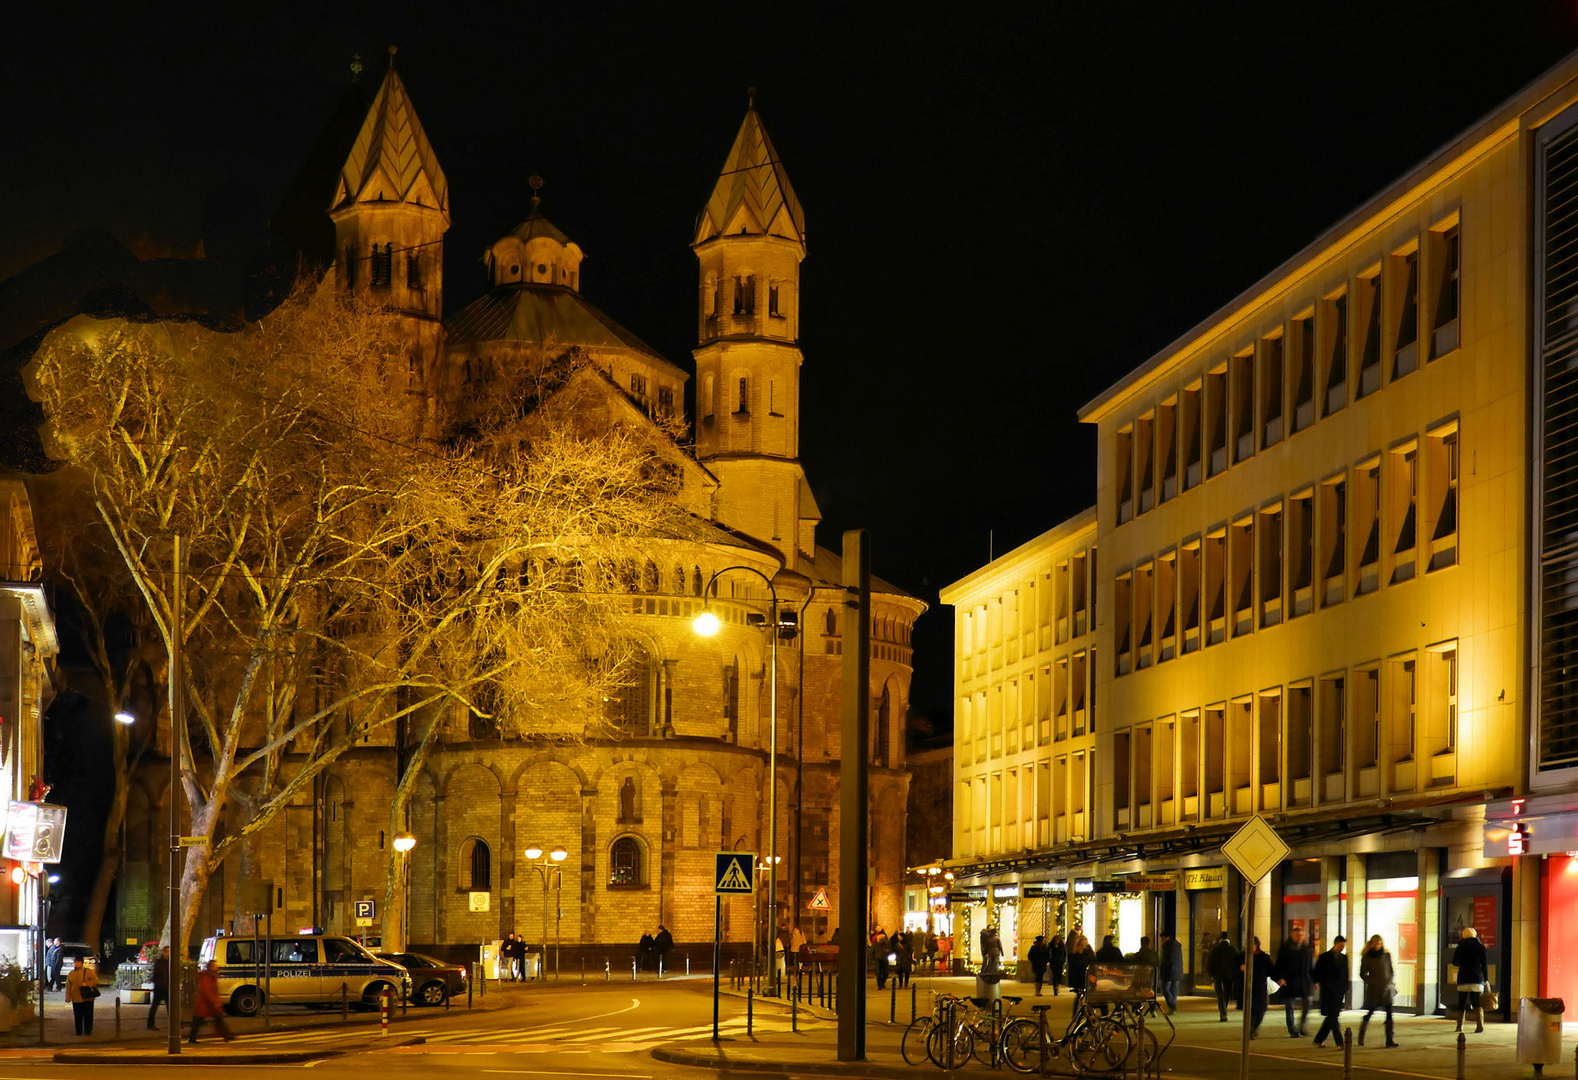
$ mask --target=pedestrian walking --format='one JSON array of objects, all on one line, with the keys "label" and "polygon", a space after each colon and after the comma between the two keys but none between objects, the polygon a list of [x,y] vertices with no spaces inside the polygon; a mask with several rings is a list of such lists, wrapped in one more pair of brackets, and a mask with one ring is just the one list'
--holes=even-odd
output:
[{"label": "pedestrian walking", "polygon": [[1340,1017],[1350,983],[1350,965],[1345,953],[1346,938],[1339,934],[1333,941],[1332,948],[1320,955],[1313,968],[1313,979],[1318,989],[1320,1010],[1324,1020],[1312,1045],[1323,1048],[1328,1032],[1332,1036],[1337,1050],[1343,1050],[1343,1041],[1340,1031]]},{"label": "pedestrian walking", "polygon": [[773,939],[774,961],[774,968],[777,981],[781,985],[787,977],[787,961],[786,959],[788,930],[786,926],[780,926]]},{"label": "pedestrian walking", "polygon": [[151,975],[152,983],[151,1003],[147,1018],[146,1027],[150,1030],[154,1030],[158,1007],[161,1003],[165,1003],[167,1018],[169,1011],[169,946],[164,946],[153,963]]},{"label": "pedestrian walking", "polygon": [[231,1041],[233,1037],[224,1019],[223,1005],[218,988],[218,962],[210,959],[198,977],[195,995],[192,1020],[188,1040],[189,1044],[196,1044],[202,1023],[206,1020],[210,1021],[226,1042]]},{"label": "pedestrian walking", "polygon": [[801,961],[802,951],[807,943],[807,938],[797,923],[791,930],[789,962],[793,969],[798,972]]},{"label": "pedestrian walking", "polygon": [[[1289,1038],[1300,1038],[1307,1034],[1307,1022],[1311,984],[1311,958],[1304,941],[1305,933],[1303,927],[1295,925],[1279,949],[1273,977],[1281,989]],[[1297,1026],[1294,1019],[1296,1004],[1300,1010]]]},{"label": "pedestrian walking", "polygon": [[912,935],[906,932],[897,936],[898,947],[895,951],[895,976],[898,981],[898,988],[903,989],[909,987],[914,961],[914,957],[912,949]]},{"label": "pedestrian walking", "polygon": [[1170,932],[1163,931],[1160,936],[1161,946],[1159,951],[1160,961],[1158,972],[1161,982],[1161,990],[1169,1012],[1176,1012],[1181,980],[1183,959],[1181,945]]},{"label": "pedestrian walking", "polygon": [[887,936],[882,928],[878,927],[872,935],[872,943],[874,958],[874,966],[877,990],[884,990],[889,973],[889,945]]},{"label": "pedestrian walking", "polygon": [[97,974],[93,969],[86,966],[83,958],[77,957],[65,983],[66,999],[72,1005],[76,1036],[92,1036],[94,1004],[99,995]]},{"label": "pedestrian walking", "polygon": [[637,964],[638,970],[647,970],[653,964],[654,939],[651,933],[644,931],[637,944]]},{"label": "pedestrian walking", "polygon": [[1148,965],[1154,969],[1159,967],[1159,957],[1157,951],[1153,948],[1151,938],[1147,936],[1142,936],[1140,948],[1126,958],[1129,962]]},{"label": "pedestrian walking", "polygon": [[1112,933],[1104,936],[1102,946],[1096,950],[1094,959],[1101,963],[1123,962],[1125,958],[1120,948],[1116,945]]},{"label": "pedestrian walking", "polygon": [[1467,927],[1462,930],[1460,940],[1454,951],[1452,962],[1457,968],[1457,989],[1460,995],[1457,1031],[1463,1031],[1463,1023],[1471,1009],[1474,1013],[1476,1022],[1475,1033],[1483,1033],[1484,1027],[1480,995],[1485,990],[1488,971],[1487,949],[1479,939],[1475,928]]},{"label": "pedestrian walking", "polygon": [[939,939],[935,932],[928,930],[925,939],[925,951],[928,967],[932,972],[936,971],[939,948]]},{"label": "pedestrian walking", "polygon": [[1207,973],[1212,980],[1218,1006],[1220,1022],[1227,1022],[1229,1005],[1233,998],[1234,985],[1240,962],[1239,955],[1228,934],[1223,932],[1207,956]]},{"label": "pedestrian walking", "polygon": [[980,939],[982,955],[982,968],[976,979],[978,997],[994,1001],[999,1000],[1001,995],[1000,983],[1002,976],[1001,964],[1003,955],[1003,949],[998,931],[991,926],[981,930]]},{"label": "pedestrian walking", "polygon": [[1076,933],[1070,942],[1067,964],[1068,979],[1071,990],[1076,999],[1076,1009],[1079,1000],[1085,994],[1088,984],[1088,968],[1094,960],[1094,955],[1087,937],[1081,933]]},{"label": "pedestrian walking", "polygon": [[1241,966],[1242,976],[1246,985],[1246,995],[1251,1013],[1250,1038],[1258,1038],[1258,1029],[1268,1008],[1269,990],[1273,968],[1270,957],[1263,951],[1259,937],[1253,937],[1251,951]]},{"label": "pedestrian walking", "polygon": [[1058,997],[1068,953],[1062,934],[1054,934],[1047,948],[1047,973],[1054,995]]},{"label": "pedestrian walking", "polygon": [[667,956],[672,949],[674,943],[672,935],[664,925],[660,924],[658,932],[653,939],[652,950],[656,958],[658,970],[662,972],[667,966]]},{"label": "pedestrian walking", "polygon": [[58,938],[55,941],[55,946],[52,956],[46,951],[46,967],[49,987],[58,991],[63,987],[62,970],[65,957],[63,949]]},{"label": "pedestrian walking", "polygon": [[1049,950],[1043,935],[1037,934],[1027,953],[1027,958],[1031,966],[1035,987],[1035,996],[1042,996],[1042,988],[1046,976],[1049,960],[1048,954]]},{"label": "pedestrian walking", "polygon": [[1398,1046],[1393,1037],[1394,1029],[1392,1006],[1395,996],[1395,968],[1391,954],[1385,947],[1382,936],[1376,933],[1369,940],[1361,957],[1360,978],[1363,985],[1363,1004],[1366,1012],[1361,1022],[1357,1043],[1363,1047],[1368,1025],[1373,1014],[1378,1009],[1385,1011],[1385,1048],[1393,1048]]}]

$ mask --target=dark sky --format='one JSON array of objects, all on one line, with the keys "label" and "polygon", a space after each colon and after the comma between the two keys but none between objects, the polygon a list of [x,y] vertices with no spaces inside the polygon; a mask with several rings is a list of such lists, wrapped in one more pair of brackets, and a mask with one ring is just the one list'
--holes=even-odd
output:
[{"label": "dark sky", "polygon": [[[526,213],[526,175],[545,176],[544,212],[585,248],[584,293],[671,358],[689,365],[696,275],[689,234],[741,118],[749,85],[806,211],[802,454],[825,515],[821,541],[833,547],[846,527],[872,528],[877,572],[924,597],[986,562],[990,529],[999,554],[1090,504],[1094,494],[1093,431],[1074,422],[1077,408],[1578,45],[1578,2],[1552,2],[1101,3],[866,6],[845,4],[214,4],[12,5],[0,50],[0,279],[54,250],[74,227],[105,226],[140,254],[245,258],[335,104],[353,52],[380,78],[389,43],[449,179],[454,222],[446,246],[446,308],[453,312],[481,292],[480,252]],[[914,710],[948,720],[950,691],[950,612],[936,609],[918,628]]]}]

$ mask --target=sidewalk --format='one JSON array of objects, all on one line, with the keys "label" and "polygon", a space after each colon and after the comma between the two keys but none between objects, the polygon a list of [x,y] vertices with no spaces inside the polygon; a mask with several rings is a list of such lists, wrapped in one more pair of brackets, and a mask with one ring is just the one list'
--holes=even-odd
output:
[{"label": "sidewalk", "polygon": [[[900,1053],[900,1038],[911,1017],[908,992],[897,994],[897,1023],[887,1023],[894,996],[867,983],[867,1061],[860,1063],[838,1062],[835,1023],[811,1022],[799,1036],[781,1033],[709,1043],[670,1044],[651,1051],[656,1059],[675,1064],[728,1070],[901,1078],[934,1071],[930,1065],[908,1066]],[[1401,1047],[1387,1050],[1380,1015],[1371,1022],[1365,1046],[1353,1048],[1353,1076],[1359,1080],[1394,1080],[1398,1077],[1451,1080],[1457,1076],[1455,1023],[1436,1017],[1397,1016],[1395,1036]],[[1173,1020],[1178,1033],[1162,1061],[1164,1072],[1175,1080],[1238,1080],[1242,1013],[1231,1012],[1227,1023],[1220,1022],[1213,999],[1186,996]],[[1319,1014],[1311,1013],[1307,1029],[1310,1037],[1290,1039],[1281,1005],[1268,1010],[1257,1039],[1250,1043],[1250,1076],[1285,1077],[1289,1080],[1340,1080],[1344,1054],[1332,1044],[1317,1050],[1311,1038],[1319,1027]],[[1532,1075],[1532,1066],[1516,1064],[1516,1023],[1493,1023],[1480,1035],[1466,1027],[1466,1076],[1475,1080],[1518,1080]],[[973,994],[974,979],[928,978],[915,980],[917,1012],[930,1012],[932,991]],[[1574,1047],[1578,1040],[1578,1023],[1564,1025],[1564,1059],[1545,1068],[1546,1077],[1574,1077]],[[1053,1006],[1047,1016],[1055,1031],[1062,1032],[1070,1014],[1072,998],[1066,993],[1040,1000]],[[1003,984],[1004,994],[1025,997],[1009,1014],[1028,1016],[1034,988],[1011,982]],[[1357,1039],[1361,1012],[1343,1014],[1342,1023]],[[756,1008],[780,1012],[787,1007],[771,999],[756,999]],[[961,1072],[985,1074],[988,1068],[974,1060]]]}]

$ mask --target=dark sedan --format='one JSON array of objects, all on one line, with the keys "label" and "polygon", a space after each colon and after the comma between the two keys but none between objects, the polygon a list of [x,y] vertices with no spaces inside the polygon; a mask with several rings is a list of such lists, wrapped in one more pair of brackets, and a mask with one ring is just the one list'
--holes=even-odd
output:
[{"label": "dark sedan", "polygon": [[409,972],[412,986],[410,1002],[418,1006],[441,1006],[450,996],[463,996],[467,990],[469,974],[465,966],[446,963],[436,958],[420,953],[380,953],[379,958],[401,965]]}]

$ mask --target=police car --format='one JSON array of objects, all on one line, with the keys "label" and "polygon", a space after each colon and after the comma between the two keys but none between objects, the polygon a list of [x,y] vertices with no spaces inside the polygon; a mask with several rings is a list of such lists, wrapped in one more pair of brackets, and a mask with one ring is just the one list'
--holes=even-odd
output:
[{"label": "police car", "polygon": [[218,960],[219,995],[234,1013],[245,1017],[257,1014],[267,993],[274,1004],[338,1005],[344,995],[350,1003],[375,1007],[384,991],[392,991],[398,1000],[409,997],[412,980],[404,967],[373,955],[351,938],[308,931],[258,942],[255,956],[253,938],[216,936],[205,939],[199,955],[199,965]]}]

